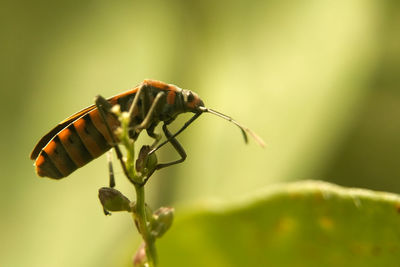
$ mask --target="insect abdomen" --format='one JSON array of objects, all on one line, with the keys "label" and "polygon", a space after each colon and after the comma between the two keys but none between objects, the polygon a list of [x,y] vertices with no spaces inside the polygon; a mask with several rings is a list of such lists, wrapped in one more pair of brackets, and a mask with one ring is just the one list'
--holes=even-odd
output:
[{"label": "insect abdomen", "polygon": [[[67,176],[78,168],[83,166],[92,160],[103,154],[112,147],[112,139],[97,109],[94,109],[74,121],[58,133],[41,151],[35,162],[37,172],[39,176],[44,176],[52,178],[59,179]],[[119,125],[118,120],[110,113],[107,117],[107,121],[112,130]],[[114,135],[114,140],[117,138]]]}]

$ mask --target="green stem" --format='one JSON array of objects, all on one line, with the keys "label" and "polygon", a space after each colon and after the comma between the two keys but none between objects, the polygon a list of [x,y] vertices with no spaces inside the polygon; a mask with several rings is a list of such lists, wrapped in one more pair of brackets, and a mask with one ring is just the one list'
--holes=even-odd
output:
[{"label": "green stem", "polygon": [[135,214],[138,224],[140,232],[144,240],[145,244],[145,249],[146,253],[147,261],[150,267],[156,266],[157,262],[157,256],[155,244],[155,239],[150,233],[147,222],[148,222],[146,213],[145,200],[145,192],[143,186],[135,185],[136,193],[136,210]]},{"label": "green stem", "polygon": [[130,119],[127,113],[121,113],[120,118],[121,126],[122,130],[119,137],[122,143],[125,147],[127,152],[127,158],[125,162],[126,169],[129,175],[128,179],[135,183],[134,184],[136,192],[136,200],[135,211],[133,212],[133,216],[136,221],[138,225],[139,231],[144,241],[145,245],[146,256],[149,267],[155,267],[157,262],[157,257],[155,243],[155,237],[151,235],[148,227],[148,223],[151,218],[147,218],[146,208],[145,203],[145,195],[144,186],[138,185],[143,181],[144,177],[141,177],[142,174],[137,175],[135,171],[135,164],[134,141],[129,138],[129,123]]}]

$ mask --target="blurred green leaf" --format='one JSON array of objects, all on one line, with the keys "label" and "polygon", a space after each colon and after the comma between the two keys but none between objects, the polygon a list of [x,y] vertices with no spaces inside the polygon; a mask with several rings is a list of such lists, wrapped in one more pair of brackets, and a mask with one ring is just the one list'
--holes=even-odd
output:
[{"label": "blurred green leaf", "polygon": [[322,182],[308,181],[288,184],[270,188],[247,201],[228,205],[213,205],[183,216],[178,217],[169,233],[158,242],[159,255],[161,266],[327,266],[397,266],[400,253],[400,197],[394,194],[358,189],[349,189]]}]

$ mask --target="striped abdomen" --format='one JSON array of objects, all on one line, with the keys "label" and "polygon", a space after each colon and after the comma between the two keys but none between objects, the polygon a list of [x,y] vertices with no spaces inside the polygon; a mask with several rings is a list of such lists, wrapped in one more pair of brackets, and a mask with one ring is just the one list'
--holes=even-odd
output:
[{"label": "striped abdomen", "polygon": [[[112,140],[108,131],[99,113],[97,107],[93,109],[71,122],[58,132],[40,151],[35,161],[36,171],[39,176],[44,176],[59,179],[67,176],[78,168],[79,168],[108,151],[112,146]],[[107,121],[113,131],[119,124],[117,118],[110,114],[107,117]],[[36,153],[33,151],[32,156]]]},{"label": "striped abdomen", "polygon": [[[112,147],[113,143],[108,130],[95,105],[92,105],[78,112],[61,122],[52,130],[42,137],[31,153],[30,158],[35,161],[36,171],[39,176],[44,176],[59,179],[67,176],[75,170],[81,167],[104,153]],[[182,98],[176,98],[177,93],[181,93],[182,89],[158,81],[148,80],[144,80],[142,84],[130,90],[107,99],[111,105],[119,104],[121,111],[128,111],[139,89],[142,88],[142,94],[137,103],[137,106],[133,109],[131,121],[132,126],[140,124],[148,113],[154,99],[160,91],[164,91],[166,96],[159,104],[157,111],[153,115],[152,122],[149,127],[155,127],[159,121],[165,118],[169,119],[176,114],[175,109],[182,106],[178,100]],[[107,123],[110,127],[112,131],[120,125],[117,119],[113,114],[107,114]],[[164,105],[168,105],[168,109],[164,109]],[[118,141],[115,136],[113,140]]]}]

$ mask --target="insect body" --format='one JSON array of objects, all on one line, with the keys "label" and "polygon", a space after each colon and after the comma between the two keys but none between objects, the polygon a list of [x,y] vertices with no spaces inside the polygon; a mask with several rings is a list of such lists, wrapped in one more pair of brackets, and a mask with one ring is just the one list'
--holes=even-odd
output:
[{"label": "insect body", "polygon": [[[165,144],[170,142],[180,155],[180,159],[172,162],[156,165],[158,169],[185,161],[186,153],[175,137],[204,112],[212,113],[230,121],[237,125],[242,131],[247,142],[246,132],[250,133],[262,146],[263,141],[251,131],[225,115],[205,107],[203,101],[193,92],[181,89],[174,85],[152,80],[144,80],[139,86],[103,101],[101,97],[96,99],[96,104],[88,107],[78,112],[61,122],[41,139],[31,153],[30,158],[35,161],[37,175],[58,179],[65,177],[77,169],[103,154],[111,148],[116,147],[117,137],[112,133],[120,125],[117,117],[109,111],[109,106],[119,104],[121,111],[128,111],[131,118],[131,127],[130,136],[136,140],[141,130],[146,130],[149,136],[155,139],[153,147],[157,144],[161,136],[153,132],[159,122],[163,122],[163,130],[167,140],[152,150],[156,150]],[[187,112],[196,113],[177,133],[171,135],[167,127],[178,115]]]}]

